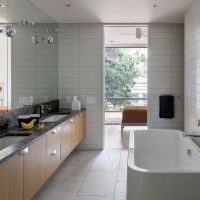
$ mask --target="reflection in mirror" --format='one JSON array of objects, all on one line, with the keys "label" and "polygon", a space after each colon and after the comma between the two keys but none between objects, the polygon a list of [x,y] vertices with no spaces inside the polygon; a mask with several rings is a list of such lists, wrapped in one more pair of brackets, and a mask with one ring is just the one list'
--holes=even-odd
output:
[{"label": "reflection in mirror", "polygon": [[5,7],[0,7],[0,83],[0,112],[2,112],[24,106],[42,102],[54,99],[57,99],[57,69],[58,63],[57,59],[58,51],[57,45],[58,45],[57,37],[58,33],[58,27],[56,23],[44,13],[30,2],[27,0],[5,0],[4,2],[0,0],[0,4],[5,4]]},{"label": "reflection in mirror", "polygon": [[10,99],[11,93],[10,95],[11,87],[10,89],[11,85],[9,84],[10,76],[11,69],[10,62],[9,62],[11,54],[10,53],[11,49],[9,48],[11,44],[11,39],[7,37],[6,37],[2,34],[0,34],[0,112],[6,112],[11,107],[10,103]]}]

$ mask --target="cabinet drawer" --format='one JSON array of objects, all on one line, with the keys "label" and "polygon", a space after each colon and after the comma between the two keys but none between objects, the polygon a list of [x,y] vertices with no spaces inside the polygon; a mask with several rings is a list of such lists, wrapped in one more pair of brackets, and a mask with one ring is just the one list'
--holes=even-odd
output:
[{"label": "cabinet drawer", "polygon": [[57,168],[60,164],[60,131],[59,131],[61,127],[59,126],[60,127],[56,127],[56,129],[54,129],[47,134],[47,157],[46,174],[46,178],[49,178]]}]

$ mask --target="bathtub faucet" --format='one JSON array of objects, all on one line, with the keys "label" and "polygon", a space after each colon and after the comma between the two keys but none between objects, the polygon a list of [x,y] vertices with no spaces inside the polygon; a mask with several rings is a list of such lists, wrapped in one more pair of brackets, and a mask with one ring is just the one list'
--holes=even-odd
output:
[{"label": "bathtub faucet", "polygon": [[183,134],[183,137],[200,137],[200,135],[194,134]]}]

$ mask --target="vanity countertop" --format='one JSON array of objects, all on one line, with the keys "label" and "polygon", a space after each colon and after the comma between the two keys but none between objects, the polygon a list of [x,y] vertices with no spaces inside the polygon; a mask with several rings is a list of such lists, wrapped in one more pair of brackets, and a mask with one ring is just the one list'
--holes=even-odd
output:
[{"label": "vanity countertop", "polygon": [[[36,141],[41,137],[45,135],[48,131],[54,128],[63,122],[73,117],[86,110],[84,107],[81,111],[72,111],[68,109],[59,109],[59,113],[66,113],[70,111],[71,114],[70,114],[56,122],[47,122],[43,124],[45,124],[45,128],[39,131],[37,127],[35,127],[30,130],[23,130],[18,127],[19,126],[14,126],[6,130],[0,138],[0,163],[4,162],[7,159],[11,157],[15,154],[19,152]],[[28,136],[23,136],[25,134],[28,134]],[[12,136],[7,136],[5,135],[9,135],[12,134]],[[20,134],[21,136],[14,136]],[[48,115],[46,118],[49,117]]]}]

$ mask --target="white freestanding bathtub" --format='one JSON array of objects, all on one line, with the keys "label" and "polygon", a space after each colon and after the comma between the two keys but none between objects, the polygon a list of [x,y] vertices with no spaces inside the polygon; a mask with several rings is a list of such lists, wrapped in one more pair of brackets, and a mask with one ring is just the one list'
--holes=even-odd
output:
[{"label": "white freestanding bathtub", "polygon": [[127,193],[127,200],[200,200],[200,150],[191,139],[187,137],[183,137],[183,132],[174,130],[145,130],[141,131],[135,131],[130,137],[130,144],[128,160]]}]

